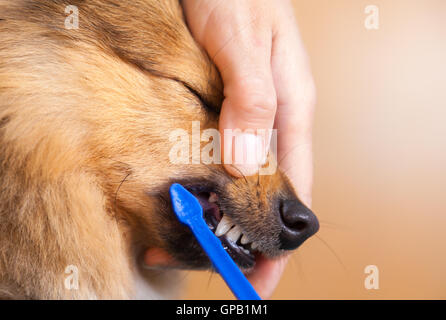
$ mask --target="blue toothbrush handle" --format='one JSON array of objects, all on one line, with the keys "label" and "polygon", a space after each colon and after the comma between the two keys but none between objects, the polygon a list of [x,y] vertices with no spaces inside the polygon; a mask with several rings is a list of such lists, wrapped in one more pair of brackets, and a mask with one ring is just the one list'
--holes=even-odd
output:
[{"label": "blue toothbrush handle", "polygon": [[190,223],[189,226],[202,247],[213,263],[214,266],[223,278],[226,283],[237,298],[241,300],[261,300],[249,281],[248,281],[229,255],[224,249],[220,241],[212,232],[202,219],[197,219]]}]

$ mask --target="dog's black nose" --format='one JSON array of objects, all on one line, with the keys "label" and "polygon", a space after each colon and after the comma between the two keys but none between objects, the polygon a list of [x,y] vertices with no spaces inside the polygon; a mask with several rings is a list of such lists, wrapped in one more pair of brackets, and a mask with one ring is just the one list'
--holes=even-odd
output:
[{"label": "dog's black nose", "polygon": [[301,202],[298,200],[281,200],[280,205],[280,214],[282,225],[282,230],[280,235],[281,249],[290,250],[297,248],[307,239],[316,233],[319,229],[319,223],[314,213]]}]

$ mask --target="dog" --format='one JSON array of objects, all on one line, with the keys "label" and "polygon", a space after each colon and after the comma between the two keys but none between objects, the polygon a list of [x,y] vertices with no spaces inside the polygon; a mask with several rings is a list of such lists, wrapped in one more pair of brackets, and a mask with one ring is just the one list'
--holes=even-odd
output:
[{"label": "dog", "polygon": [[[198,121],[202,130],[218,127],[219,112],[224,96],[220,75],[211,60],[190,34],[179,2],[174,0],[138,0],[126,2],[117,0],[0,0],[0,298],[5,299],[97,299],[166,298],[175,297],[178,269],[211,269],[211,263],[188,229],[177,220],[171,208],[168,191],[173,182],[180,182],[198,198],[204,209],[204,216],[211,230],[219,229],[220,239],[236,263],[244,270],[252,269],[258,255],[274,258],[296,248],[318,230],[318,222],[313,213],[303,205],[285,174],[278,170],[273,174],[236,178],[229,175],[220,163],[182,165],[168,160],[172,145],[168,140],[169,133],[177,129],[190,130],[192,122]],[[175,259],[177,267],[154,270],[144,266],[142,257],[148,248],[161,248]],[[78,28],[67,28],[67,7],[78,9]],[[73,270],[77,271],[78,287],[67,286],[67,279]]]}]

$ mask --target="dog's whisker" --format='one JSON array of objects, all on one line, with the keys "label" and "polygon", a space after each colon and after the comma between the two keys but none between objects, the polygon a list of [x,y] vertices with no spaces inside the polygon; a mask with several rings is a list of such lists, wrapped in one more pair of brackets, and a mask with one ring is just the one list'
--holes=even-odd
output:
[{"label": "dog's whisker", "polygon": [[297,271],[299,275],[299,278],[301,278],[302,282],[306,282],[305,273],[302,266],[301,262],[298,258],[299,251],[298,250],[295,254],[291,255],[291,258],[289,259],[291,266],[297,268]]},{"label": "dog's whisker", "polygon": [[259,165],[257,173],[257,187],[260,187],[260,173],[261,165]]},{"label": "dog's whisker", "polygon": [[278,161],[278,166],[280,166],[280,165],[285,158],[289,156],[291,152],[292,152],[297,148],[309,145],[307,144],[296,144],[296,145],[291,148],[291,149],[287,151],[283,157]]},{"label": "dog's whisker", "polygon": [[117,199],[118,193],[120,189],[123,184],[131,174],[131,173],[132,172],[128,173],[120,183],[116,191],[114,201],[115,207],[117,207]]},{"label": "dog's whisker", "polygon": [[248,184],[248,181],[246,177],[241,170],[236,167],[237,166],[232,166],[233,168],[237,170],[244,179],[247,184]]},{"label": "dog's whisker", "polygon": [[208,279],[207,284],[206,290],[209,290],[212,278],[214,276],[215,272],[216,271],[212,268],[210,271],[210,274]]},{"label": "dog's whisker", "polygon": [[182,275],[179,279],[180,284],[181,283],[184,283],[186,279],[187,279],[190,274],[190,270],[185,270],[187,271],[182,271]]},{"label": "dog's whisker", "polygon": [[348,269],[342,261],[338,255],[330,245],[328,245],[328,243],[319,236],[316,234],[317,235],[313,235],[322,242],[329,250],[335,257],[338,262],[342,267],[344,270],[344,272],[348,272]]},{"label": "dog's whisker", "polygon": [[324,226],[325,227],[332,229],[341,230],[345,230],[349,229],[345,226],[334,223],[319,219],[320,224]]}]

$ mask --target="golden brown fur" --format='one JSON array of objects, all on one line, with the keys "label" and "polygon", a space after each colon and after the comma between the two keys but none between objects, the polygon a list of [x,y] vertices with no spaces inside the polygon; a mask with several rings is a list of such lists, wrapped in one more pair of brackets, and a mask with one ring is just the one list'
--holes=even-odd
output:
[{"label": "golden brown fur", "polygon": [[[168,271],[168,277],[154,276],[139,265],[140,254],[148,247],[160,247],[171,251],[177,241],[175,228],[180,228],[166,205],[166,186],[172,181],[200,181],[212,178],[222,182],[219,189],[227,195],[227,206],[233,209],[235,219],[263,244],[267,255],[278,255],[267,247],[274,244],[262,230],[271,223],[271,196],[281,192],[291,192],[282,174],[238,180],[228,177],[220,166],[193,165],[187,166],[170,164],[167,157],[169,152],[168,133],[177,128],[190,129],[192,121],[200,121],[202,129],[217,127],[218,112],[222,99],[222,87],[218,73],[206,55],[193,40],[184,22],[179,4],[173,0],[104,1],[96,0],[44,1],[0,0],[0,298],[68,299],[75,298],[130,298],[134,296],[134,273],[142,274],[159,295],[170,292],[169,279],[172,271]],[[80,25],[78,30],[65,30],[65,5],[76,5],[79,9]],[[65,267],[73,264],[79,268],[79,290],[68,290],[64,287]],[[182,261],[182,252],[172,254]],[[185,263],[184,267],[200,267]]]}]

